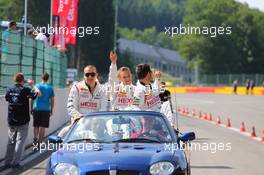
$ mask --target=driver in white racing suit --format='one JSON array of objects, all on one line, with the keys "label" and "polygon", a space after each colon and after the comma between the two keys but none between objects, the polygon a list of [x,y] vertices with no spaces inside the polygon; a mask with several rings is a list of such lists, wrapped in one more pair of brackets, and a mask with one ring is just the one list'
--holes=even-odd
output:
[{"label": "driver in white racing suit", "polygon": [[173,115],[171,107],[169,101],[162,104],[159,96],[160,92],[164,91],[166,89],[161,88],[161,85],[160,80],[161,74],[159,71],[155,72],[155,76],[156,76],[154,84],[150,83],[153,82],[153,73],[149,65],[147,64],[139,64],[136,69],[136,73],[139,80],[138,79],[137,85],[135,89],[134,96],[134,104],[140,106],[138,107],[142,110],[149,110],[158,112],[162,113],[167,117],[171,124],[172,126],[173,124]]},{"label": "driver in white racing suit", "polygon": [[116,64],[117,60],[117,56],[115,52],[110,52],[110,56],[111,64],[109,70],[109,74],[108,85],[110,90],[109,93],[111,104],[111,110],[123,110],[128,107],[128,106],[133,105],[133,95],[135,87],[132,83],[132,75],[130,69],[127,67],[122,67],[117,70],[117,66]]},{"label": "driver in white racing suit", "polygon": [[82,117],[87,113],[89,112],[102,111],[107,111],[107,95],[104,91],[104,89],[102,85],[97,81],[97,76],[98,76],[96,67],[92,65],[89,65],[84,68],[84,80],[80,82],[73,84],[69,94],[67,106],[68,113],[71,117],[71,125],[65,127],[58,135],[62,136],[69,130],[71,126],[74,122]]},{"label": "driver in white racing suit", "polygon": [[138,79],[138,81],[135,90],[134,96],[135,104],[139,106],[140,109],[145,110],[149,110],[153,111],[160,112],[161,106],[161,101],[159,95],[159,94],[161,90],[159,81],[160,81],[161,74],[160,72],[156,73],[156,78],[154,83],[152,85],[153,79],[153,73],[149,65],[147,64],[138,64],[136,68],[136,72]]}]

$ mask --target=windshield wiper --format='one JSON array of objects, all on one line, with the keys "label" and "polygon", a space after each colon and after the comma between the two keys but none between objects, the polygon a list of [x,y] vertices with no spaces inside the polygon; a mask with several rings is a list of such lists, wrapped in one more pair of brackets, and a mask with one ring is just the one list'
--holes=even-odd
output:
[{"label": "windshield wiper", "polygon": [[104,142],[103,141],[95,139],[85,138],[83,139],[76,139],[68,141],[67,143],[80,142],[85,142],[83,141],[87,142],[98,143]]},{"label": "windshield wiper", "polygon": [[115,142],[132,142],[132,143],[136,142],[140,142],[145,143],[143,142],[148,143],[162,143],[160,141],[152,139],[144,138],[126,138],[128,139],[123,139],[112,141]]}]

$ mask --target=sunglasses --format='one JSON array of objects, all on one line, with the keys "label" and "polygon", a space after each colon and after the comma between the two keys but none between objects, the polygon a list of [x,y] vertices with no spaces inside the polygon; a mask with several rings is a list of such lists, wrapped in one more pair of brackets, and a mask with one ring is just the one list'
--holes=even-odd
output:
[{"label": "sunglasses", "polygon": [[94,77],[96,76],[96,73],[94,72],[90,72],[92,73],[85,73],[86,78],[87,77],[91,77],[89,76]]}]

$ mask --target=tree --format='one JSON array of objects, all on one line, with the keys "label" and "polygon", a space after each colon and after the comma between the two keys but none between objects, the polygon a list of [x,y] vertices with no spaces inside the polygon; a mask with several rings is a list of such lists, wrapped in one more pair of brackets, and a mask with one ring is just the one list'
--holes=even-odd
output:
[{"label": "tree", "polygon": [[79,26],[87,27],[88,26],[93,27],[91,28],[99,27],[99,34],[97,35],[94,34],[90,35],[86,35],[83,37],[78,38],[78,42],[80,57],[79,71],[82,71],[83,67],[89,64],[95,65],[100,73],[108,73],[110,62],[108,58],[109,54],[113,47],[114,22],[114,11],[112,3],[112,0],[88,0],[90,1],[84,0],[79,0]]},{"label": "tree", "polygon": [[13,1],[7,0],[0,0],[0,19],[5,20],[10,20],[21,21],[22,17],[24,13],[24,2],[20,0],[11,0]]},{"label": "tree", "polygon": [[50,6],[51,1],[49,0],[28,0],[28,22],[33,24],[35,26],[42,26],[40,27],[47,26],[50,22]]},{"label": "tree", "polygon": [[147,28],[155,27],[159,32],[163,31],[165,26],[173,25],[177,25],[181,23],[183,14],[182,8],[184,0],[120,0],[119,13],[119,23],[121,27],[126,27],[131,29],[134,28],[138,29],[143,30]]},{"label": "tree", "polygon": [[211,37],[208,35],[196,34],[179,36],[175,38],[174,43],[175,48],[180,51],[183,57],[187,59],[191,66],[197,60],[200,64],[201,70],[205,73],[263,73],[264,71],[261,67],[263,67],[263,59],[264,49],[262,41],[263,39],[263,21],[264,15],[258,11],[250,9],[246,6],[231,0],[221,0],[223,1],[213,0],[209,1],[205,0],[188,0],[185,7],[184,25],[197,26],[201,28],[205,26],[210,27],[216,26],[217,27],[225,27],[230,26],[232,31],[230,35],[218,35],[215,37]]}]

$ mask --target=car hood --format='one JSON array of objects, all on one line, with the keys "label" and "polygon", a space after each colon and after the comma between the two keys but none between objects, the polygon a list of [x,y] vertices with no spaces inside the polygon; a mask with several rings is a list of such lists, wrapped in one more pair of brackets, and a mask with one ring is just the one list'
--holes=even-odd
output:
[{"label": "car hood", "polygon": [[79,167],[87,166],[91,166],[116,165],[144,166],[153,164],[153,163],[161,161],[169,161],[175,163],[182,162],[178,160],[185,157],[183,152],[179,150],[166,150],[164,144],[152,144],[146,143],[148,144],[134,143],[113,143],[109,144],[100,144],[94,145],[93,149],[88,149],[84,151],[80,145],[77,151],[75,146],[68,146],[67,150],[63,149],[53,153],[51,160],[53,165],[57,163],[67,162],[75,165]]}]

